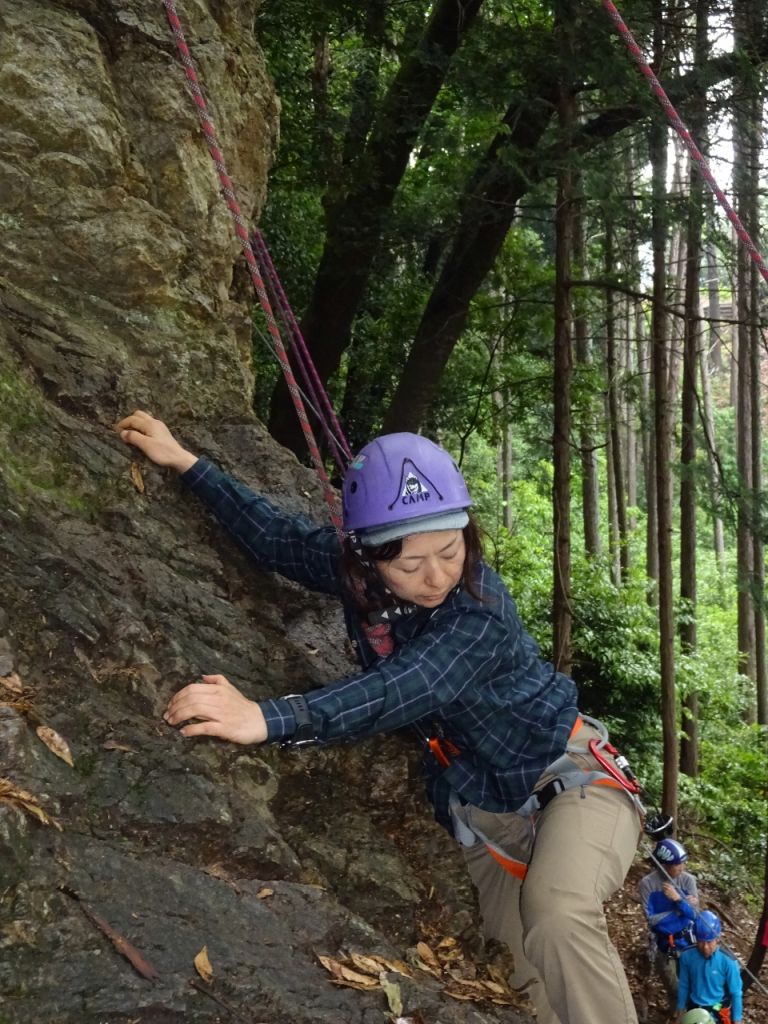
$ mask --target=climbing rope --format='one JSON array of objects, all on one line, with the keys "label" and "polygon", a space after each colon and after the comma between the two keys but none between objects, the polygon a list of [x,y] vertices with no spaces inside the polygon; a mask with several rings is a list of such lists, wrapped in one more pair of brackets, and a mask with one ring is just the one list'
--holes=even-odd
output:
[{"label": "climbing rope", "polygon": [[340,536],[343,531],[337,498],[330,484],[286,351],[249,238],[248,228],[242,213],[218,143],[214,126],[210,118],[195,68],[173,0],[162,0],[196,107],[208,148],[216,169],[224,196],[233,219],[235,229],[277,354],[295,407],[314,467],[320,479],[333,524]]},{"label": "climbing rope", "polygon": [[624,40],[633,59],[645,77],[672,125],[682,140],[698,167],[705,182],[715,196],[731,222],[738,237],[757,266],[764,280],[768,283],[768,270],[761,255],[739,217],[718,185],[704,157],[691,136],[643,54],[612,0],[602,0],[602,4],[620,34]]},{"label": "climbing rope", "polygon": [[256,228],[251,239],[252,246],[272,293],[274,303],[280,315],[286,332],[292,339],[291,352],[301,373],[318,419],[325,433],[332,453],[339,468],[343,473],[352,458],[352,453],[327,393],[320,379],[276,269],[261,231]]}]

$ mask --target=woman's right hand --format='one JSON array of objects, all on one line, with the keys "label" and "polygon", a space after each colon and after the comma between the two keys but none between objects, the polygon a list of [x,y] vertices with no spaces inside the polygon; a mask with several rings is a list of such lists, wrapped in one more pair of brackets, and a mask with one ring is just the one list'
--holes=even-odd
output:
[{"label": "woman's right hand", "polygon": [[153,462],[157,465],[172,468],[181,474],[197,462],[198,457],[183,448],[171,433],[165,423],[146,412],[138,410],[116,424],[115,428],[124,442],[137,448]]}]

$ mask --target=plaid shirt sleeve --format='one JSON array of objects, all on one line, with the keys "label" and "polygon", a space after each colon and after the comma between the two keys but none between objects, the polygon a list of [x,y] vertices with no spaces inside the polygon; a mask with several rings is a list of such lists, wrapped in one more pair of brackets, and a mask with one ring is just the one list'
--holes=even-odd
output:
[{"label": "plaid shirt sleeve", "polygon": [[212,512],[249,556],[262,567],[276,572],[313,590],[339,595],[338,563],[339,559],[339,543],[333,527],[319,527],[300,515],[282,512],[265,499],[230,477],[212,464],[201,458],[179,478]]},{"label": "plaid shirt sleeve", "polygon": [[[430,715],[458,698],[484,676],[509,642],[508,631],[493,616],[481,610],[469,611],[464,608],[440,611],[422,634],[364,672],[305,694],[317,740],[324,741],[345,737],[362,737],[397,729]],[[295,732],[295,718],[284,699],[259,702],[267,723],[269,741],[278,740]]]}]

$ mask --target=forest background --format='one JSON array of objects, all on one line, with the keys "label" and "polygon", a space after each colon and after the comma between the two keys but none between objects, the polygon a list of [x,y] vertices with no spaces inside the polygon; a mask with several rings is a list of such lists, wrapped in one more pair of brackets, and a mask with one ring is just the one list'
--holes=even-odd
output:
[{"label": "forest background", "polygon": [[[707,848],[713,876],[753,893],[760,906],[766,837],[768,687],[766,681],[764,555],[767,497],[764,489],[765,283],[717,205],[600,6],[448,0],[369,0],[365,3],[267,3],[257,27],[282,104],[281,139],[261,223],[323,381],[327,383],[354,449],[381,430],[422,430],[460,455],[494,561],[518,601],[524,620],[553,661],[578,681],[583,709],[604,719],[631,755],[655,800],[677,818],[679,838]],[[719,180],[758,246],[764,206],[763,110],[768,32],[764,5],[745,0],[727,5],[629,2],[623,13],[704,154],[715,148]],[[276,365],[258,339],[256,409],[276,438],[304,457],[304,445]]]}]

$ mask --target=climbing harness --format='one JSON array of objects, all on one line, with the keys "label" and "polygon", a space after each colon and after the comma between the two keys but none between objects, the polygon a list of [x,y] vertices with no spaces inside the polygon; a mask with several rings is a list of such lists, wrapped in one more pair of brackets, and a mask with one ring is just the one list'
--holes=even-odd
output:
[{"label": "climbing harness", "polygon": [[[536,818],[558,794],[569,790],[594,785],[607,786],[625,792],[642,820],[646,811],[640,800],[640,787],[625,758],[619,757],[626,767],[621,769],[615,756],[617,750],[609,742],[607,729],[599,720],[581,714],[576,720],[564,754],[551,763],[542,773],[542,777],[553,776],[531,795],[525,803],[513,812],[519,820],[519,835],[515,850],[505,849],[488,837],[474,821],[472,806],[463,803],[455,791],[450,794],[449,807],[455,837],[462,846],[471,847],[480,842],[503,869],[522,880],[526,875],[535,837]],[[453,743],[440,737],[427,739],[428,749],[443,767],[447,767],[452,757],[459,756],[460,752]],[[591,754],[601,766],[601,770],[587,770],[576,764],[570,755]],[[584,746],[572,741],[586,724],[599,733]],[[612,764],[605,754],[614,759]]]}]

